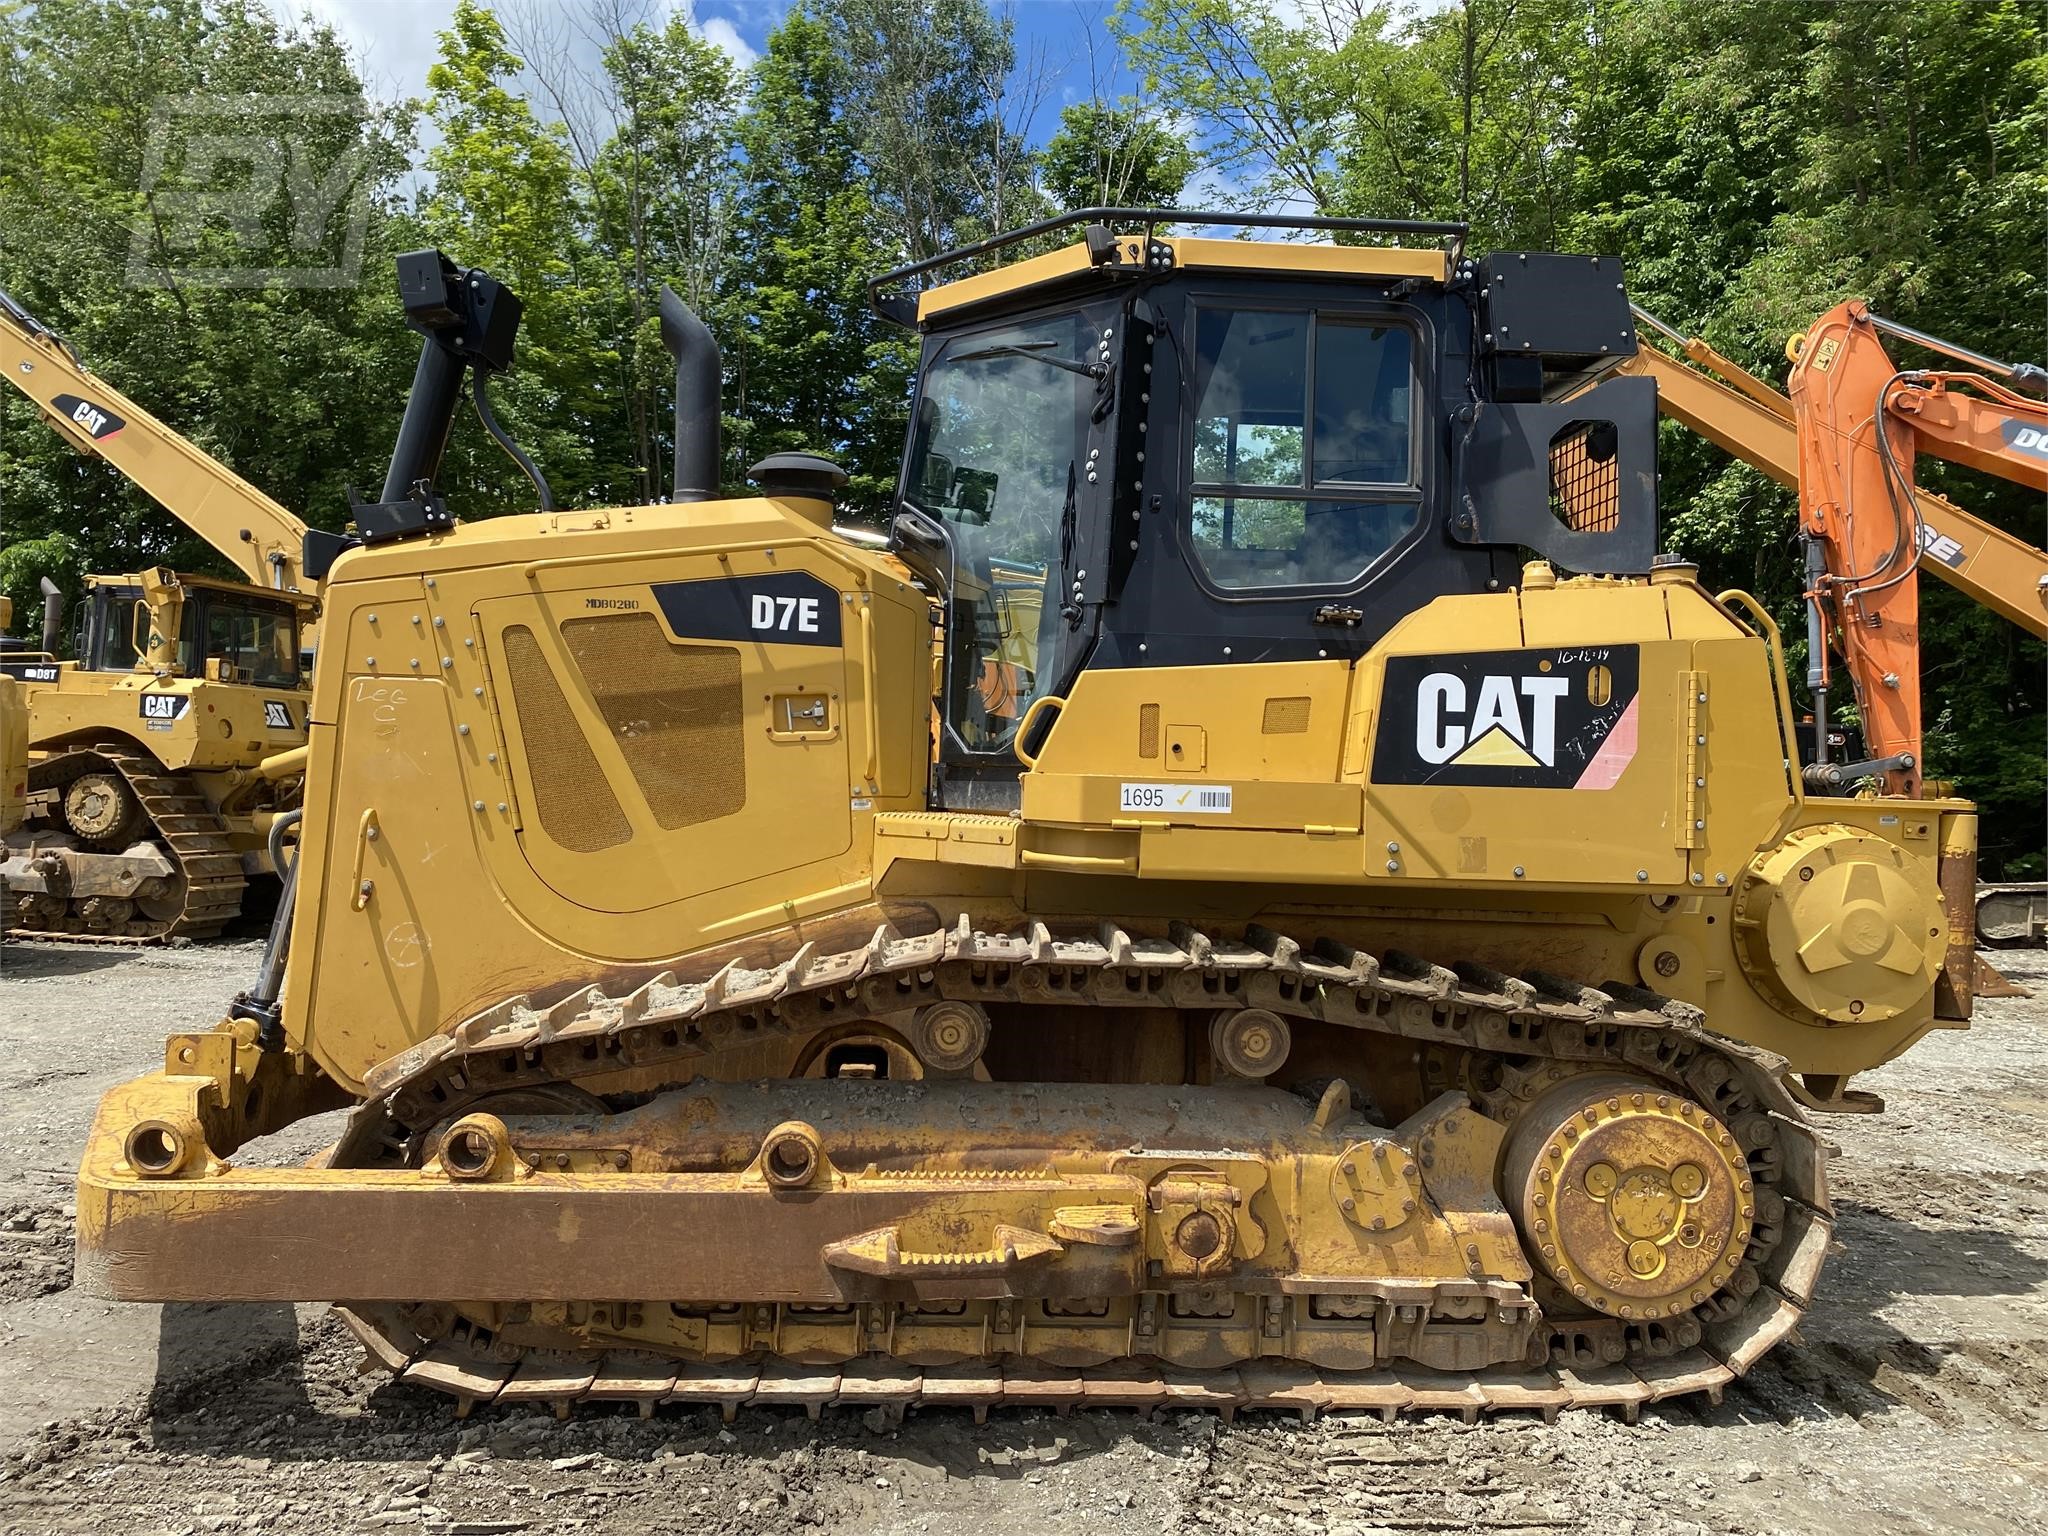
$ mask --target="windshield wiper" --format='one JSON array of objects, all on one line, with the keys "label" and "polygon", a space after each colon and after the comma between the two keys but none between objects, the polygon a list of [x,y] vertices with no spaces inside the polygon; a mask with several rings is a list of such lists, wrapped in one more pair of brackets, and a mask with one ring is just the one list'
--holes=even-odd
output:
[{"label": "windshield wiper", "polygon": [[953,355],[949,360],[955,362],[984,360],[1001,357],[1018,357],[1039,361],[1050,366],[1099,380],[1107,370],[1102,365],[1082,363],[1067,359],[1045,355],[1041,349],[1053,346],[1055,342],[1049,341],[997,345]]}]

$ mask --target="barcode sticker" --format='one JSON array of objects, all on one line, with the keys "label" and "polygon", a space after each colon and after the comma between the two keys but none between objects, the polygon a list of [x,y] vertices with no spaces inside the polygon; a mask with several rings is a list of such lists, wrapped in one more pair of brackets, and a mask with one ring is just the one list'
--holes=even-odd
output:
[{"label": "barcode sticker", "polygon": [[1232,809],[1232,790],[1230,786],[1141,783],[1125,783],[1121,787],[1121,810],[1168,814],[1229,814]]}]

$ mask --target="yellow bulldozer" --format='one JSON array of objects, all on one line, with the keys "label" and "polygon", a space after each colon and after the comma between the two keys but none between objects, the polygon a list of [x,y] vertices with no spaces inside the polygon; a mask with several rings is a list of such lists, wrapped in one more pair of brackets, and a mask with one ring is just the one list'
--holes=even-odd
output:
[{"label": "yellow bulldozer", "polygon": [[[1813,1294],[1833,1225],[1816,1115],[1881,1107],[1851,1079],[1969,1017],[1975,813],[1966,801],[1810,788],[1777,629],[1744,593],[1712,593],[1657,543],[1656,383],[1613,371],[1639,348],[1620,263],[1591,255],[1465,252],[1461,225],[1236,215],[1342,242],[1289,244],[1171,234],[1231,217],[1099,208],[1029,227],[877,278],[875,308],[919,332],[922,354],[889,547],[834,532],[835,465],[801,453],[754,465],[757,496],[719,495],[717,348],[672,293],[661,311],[678,370],[674,499],[458,525],[433,481],[466,375],[488,426],[487,383],[512,362],[517,295],[434,251],[400,258],[399,290],[423,347],[389,479],[327,577],[297,858],[258,978],[220,1021],[171,1038],[164,1068],[103,1098],[78,1179],[78,1280],[115,1299],[333,1300],[375,1363],[459,1403],[935,1404],[1556,1412],[1718,1392],[1791,1331]],[[307,1114],[347,1106],[347,1129],[313,1167],[243,1166],[237,1149]]]},{"label": "yellow bulldozer", "polygon": [[0,373],[40,407],[46,421],[78,451],[106,460],[239,566],[250,579],[236,582],[154,568],[124,575],[88,577],[71,661],[61,661],[61,598],[48,580],[41,651],[10,651],[0,665],[24,696],[32,754],[27,821],[0,848],[5,930],[20,937],[130,942],[214,936],[241,911],[249,875],[276,872],[270,833],[278,815],[296,804],[308,698],[301,648],[310,646],[319,584],[303,567],[307,529],[300,520],[86,369],[71,348],[12,298],[0,292]]}]

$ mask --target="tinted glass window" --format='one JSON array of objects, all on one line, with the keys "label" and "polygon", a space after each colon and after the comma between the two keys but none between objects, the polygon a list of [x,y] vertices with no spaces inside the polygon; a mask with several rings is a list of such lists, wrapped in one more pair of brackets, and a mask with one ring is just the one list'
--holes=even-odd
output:
[{"label": "tinted glass window", "polygon": [[1270,587],[1344,585],[1392,548],[1414,527],[1418,511],[1416,502],[1351,502],[1253,497],[1198,497],[1193,505],[1192,542],[1205,573],[1219,587],[1236,590]]},{"label": "tinted glass window", "polygon": [[1412,337],[1406,329],[1360,324],[1323,322],[1316,332],[1314,411],[1314,469],[1316,482],[1409,484],[1412,479]]},{"label": "tinted glass window", "polygon": [[949,525],[957,558],[948,606],[946,715],[960,741],[976,752],[1004,749],[1032,701],[1051,690],[1065,624],[1060,603],[1073,578],[1063,571],[1073,543],[1077,491],[1088,472],[1093,413],[1110,375],[1099,359],[1100,316],[1077,312],[975,333],[950,344],[926,372],[918,406],[904,499]]},{"label": "tinted glass window", "polygon": [[[1349,586],[1415,529],[1421,516],[1413,449],[1414,346],[1409,330],[1355,318],[1257,310],[1204,309],[1197,312],[1190,543],[1208,580],[1227,590]],[[1360,486],[1384,488],[1361,496]]]},{"label": "tinted glass window", "polygon": [[[106,606],[106,627],[95,666],[100,670],[125,671],[132,669],[142,656],[135,643],[146,639],[148,630],[147,611],[139,596],[124,593],[111,599]],[[143,616],[138,620],[137,609],[143,610]]]},{"label": "tinted glass window", "polygon": [[295,617],[290,610],[240,605],[216,595],[208,599],[205,646],[206,658],[223,662],[235,679],[261,686],[290,687],[297,684],[298,664]]},{"label": "tinted glass window", "polygon": [[1308,324],[1307,315],[1252,311],[1203,310],[1197,323],[1197,405],[1195,431],[1195,479],[1201,483],[1294,487],[1303,486]]}]

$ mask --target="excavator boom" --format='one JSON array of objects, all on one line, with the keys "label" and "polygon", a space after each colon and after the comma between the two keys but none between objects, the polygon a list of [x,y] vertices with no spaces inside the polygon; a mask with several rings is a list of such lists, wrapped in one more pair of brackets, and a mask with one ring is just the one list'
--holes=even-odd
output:
[{"label": "excavator boom", "polygon": [[0,290],[0,373],[42,409],[53,427],[77,450],[104,458],[228,559],[256,586],[317,595],[319,583],[308,578],[302,568],[305,522],[84,367],[69,345],[4,292]]},{"label": "excavator boom", "polygon": [[1617,370],[1656,381],[1660,411],[1799,492],[1816,621],[1809,678],[1821,714],[1829,685],[1825,630],[1848,664],[1874,760],[1853,770],[1882,771],[1894,793],[1918,793],[1920,740],[1917,577],[1924,568],[2039,638],[2048,638],[2048,555],[1913,483],[1913,457],[1921,451],[2048,492],[2048,407],[1981,373],[1897,369],[1880,336],[1889,332],[2021,383],[2039,370],[2006,365],[1871,315],[1861,300],[1832,309],[1787,347],[1792,366],[1789,398],[1707,345],[1634,308],[1635,319],[1667,336],[1705,374],[1660,351],[1643,347]]},{"label": "excavator boom", "polygon": [[[1685,337],[1638,309],[1636,318],[1672,337],[1699,368],[1690,367],[1668,354],[1646,346],[1618,366],[1616,373],[1651,378],[1657,383],[1659,411],[1785,486],[1798,486],[1798,443],[1791,402],[1785,395],[1696,338]],[[2039,639],[2048,640],[2048,554],[1924,488],[1913,488],[1920,524],[1920,568]]]}]

